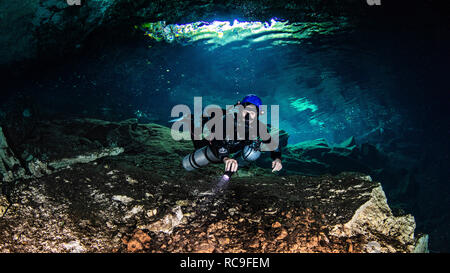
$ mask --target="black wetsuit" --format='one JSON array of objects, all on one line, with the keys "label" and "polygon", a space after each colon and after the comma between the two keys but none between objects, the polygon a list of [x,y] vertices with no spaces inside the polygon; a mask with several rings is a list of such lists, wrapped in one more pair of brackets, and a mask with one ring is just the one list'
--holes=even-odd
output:
[{"label": "black wetsuit", "polygon": [[[249,133],[250,129],[249,124],[247,119],[245,125],[245,139],[240,141],[237,137],[237,119],[235,113],[234,124],[234,138],[231,140],[227,140],[225,135],[226,129],[226,113],[223,109],[223,127],[224,135],[221,140],[214,139],[210,141],[206,140],[208,139],[194,140],[193,128],[191,132],[191,136],[196,150],[207,145],[209,145],[214,154],[220,159],[221,163],[225,157],[229,157],[234,154],[242,151],[246,145],[253,145],[257,146],[261,143],[270,143],[271,139],[270,138],[264,141],[260,139],[264,138],[259,135],[259,128],[257,128],[257,135],[256,139],[249,139]],[[280,146],[275,150],[271,152],[271,156],[272,160],[279,159],[281,160],[282,156]],[[256,126],[263,126],[262,131],[266,131],[269,137],[267,126],[261,122],[255,121]],[[210,118],[203,118],[203,127]],[[194,124],[192,119],[191,127],[192,129]]]}]

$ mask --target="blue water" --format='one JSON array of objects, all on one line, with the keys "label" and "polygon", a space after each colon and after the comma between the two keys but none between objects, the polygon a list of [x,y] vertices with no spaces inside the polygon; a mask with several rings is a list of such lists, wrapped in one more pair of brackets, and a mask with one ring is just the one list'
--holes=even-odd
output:
[{"label": "blue water", "polygon": [[[266,105],[280,105],[280,128],[288,132],[290,144],[323,137],[330,143],[339,143],[354,135],[359,144],[369,142],[393,157],[412,162],[414,168],[408,171],[417,177],[418,189],[413,190],[410,196],[402,196],[394,201],[404,204],[404,209],[415,215],[419,231],[431,234],[431,250],[448,251],[450,218],[447,211],[450,204],[449,193],[448,139],[450,130],[447,74],[449,61],[448,40],[433,39],[406,31],[401,33],[388,33],[355,31],[351,33],[335,35],[331,38],[311,39],[304,43],[273,46],[264,43],[251,46],[245,41],[211,49],[203,43],[186,45],[153,41],[142,35],[101,50],[88,52],[82,57],[71,59],[47,70],[24,76],[22,80],[9,83],[9,94],[0,106],[2,112],[20,111],[25,119],[30,117],[53,118],[85,117],[115,120],[138,118],[140,122],[154,122],[169,126],[170,112],[174,105],[185,104],[193,107],[193,96],[202,96],[204,105],[215,104],[223,106],[234,103],[249,93],[258,94]],[[391,185],[384,185],[389,199],[396,188]]]}]

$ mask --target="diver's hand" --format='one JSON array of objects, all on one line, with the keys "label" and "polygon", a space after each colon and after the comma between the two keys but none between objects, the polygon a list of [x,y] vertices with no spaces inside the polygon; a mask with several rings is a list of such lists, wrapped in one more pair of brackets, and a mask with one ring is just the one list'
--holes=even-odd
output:
[{"label": "diver's hand", "polygon": [[278,159],[275,159],[272,163],[272,168],[273,168],[272,172],[281,170],[282,169],[282,165],[281,160],[277,158]]},{"label": "diver's hand", "polygon": [[225,157],[223,161],[224,161],[225,165],[225,171],[227,171],[236,172],[238,168],[238,162],[236,160],[226,157]]}]

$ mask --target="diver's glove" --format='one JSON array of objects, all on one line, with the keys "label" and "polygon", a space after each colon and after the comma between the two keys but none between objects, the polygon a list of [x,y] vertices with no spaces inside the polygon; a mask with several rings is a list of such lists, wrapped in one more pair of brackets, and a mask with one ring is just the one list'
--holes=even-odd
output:
[{"label": "diver's glove", "polygon": [[281,159],[277,158],[274,161],[273,159],[272,166],[272,172],[278,171],[282,169],[282,166]]},{"label": "diver's glove", "polygon": [[238,164],[237,160],[231,158],[225,157],[223,160],[223,161],[225,164],[225,171],[228,172],[236,172],[238,168]]}]

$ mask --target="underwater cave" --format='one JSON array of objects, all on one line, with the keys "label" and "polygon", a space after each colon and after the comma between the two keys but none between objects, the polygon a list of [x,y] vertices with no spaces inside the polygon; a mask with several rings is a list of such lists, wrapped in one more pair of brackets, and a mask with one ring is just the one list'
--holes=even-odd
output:
[{"label": "underwater cave", "polygon": [[[440,1],[377,1],[356,0],[340,1],[146,1],[116,0],[76,1],[0,1],[0,71],[2,87],[0,105],[0,175],[2,186],[0,201],[0,252],[396,252],[448,252],[450,240],[449,132],[450,128],[448,75],[450,60],[450,15]],[[194,97],[202,97],[202,105],[233,105],[249,94],[256,94],[265,106],[278,105],[282,169],[273,173],[268,152],[237,171],[222,195],[203,195],[223,173],[223,164],[214,164],[189,172],[182,165],[183,158],[194,151],[191,141],[174,141],[169,133],[173,122],[172,107],[184,104],[194,110]],[[355,213],[364,203],[386,213],[368,223],[356,218]],[[354,225],[378,232],[362,236],[335,227]],[[393,229],[402,236],[387,240]],[[398,223],[381,227],[387,220]]]}]

